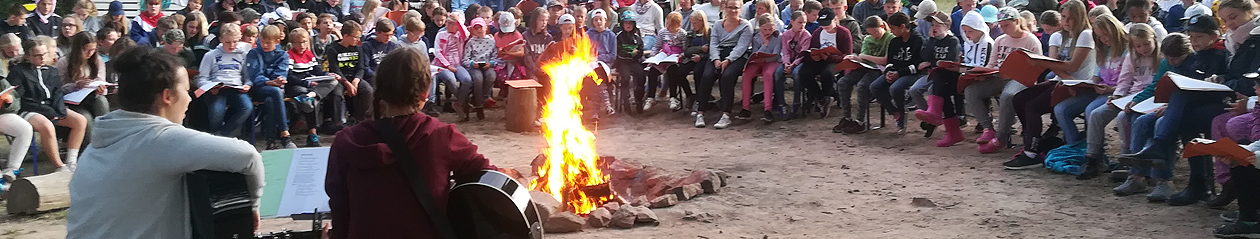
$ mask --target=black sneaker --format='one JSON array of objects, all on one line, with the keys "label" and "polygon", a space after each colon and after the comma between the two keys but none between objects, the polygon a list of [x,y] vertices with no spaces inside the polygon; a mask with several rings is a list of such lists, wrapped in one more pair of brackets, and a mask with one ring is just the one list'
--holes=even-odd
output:
[{"label": "black sneaker", "polygon": [[1260,225],[1258,225],[1254,222],[1237,222],[1229,224],[1221,226],[1214,230],[1214,235],[1218,238],[1260,238]]},{"label": "black sneaker", "polygon": [[304,147],[321,147],[321,145],[319,141],[319,136],[316,134],[309,134],[307,138],[307,141]]},{"label": "black sneaker", "polygon": [[1110,182],[1117,183],[1123,182],[1130,174],[1129,167],[1118,164],[1119,163],[1110,165],[1109,173],[1108,178]]},{"label": "black sneaker", "polygon": [[752,112],[746,109],[742,110],[741,111],[741,112],[734,117],[737,119],[744,120],[748,120],[751,119],[752,115]]},{"label": "black sneaker", "polygon": [[435,118],[440,116],[440,111],[436,110],[433,104],[426,104],[422,109],[422,113]]},{"label": "black sneaker", "polygon": [[771,111],[763,111],[763,116],[761,119],[764,123],[768,125],[774,122],[775,120],[775,116],[773,112]]},{"label": "black sneaker", "polygon": [[839,121],[839,123],[835,126],[832,128],[833,133],[844,133],[856,123],[856,122],[848,118],[844,118]]},{"label": "black sneaker", "polygon": [[926,122],[921,122],[920,124],[920,128],[925,131],[924,138],[931,138],[937,126]]},{"label": "black sneaker", "polygon": [[1043,163],[1043,161],[1032,157],[1028,157],[1024,152],[1020,152],[1011,160],[1004,163],[1003,164],[1004,167],[1009,170],[1019,170],[1035,168],[1040,167]]},{"label": "black sneaker", "polygon": [[280,149],[282,148],[278,146],[277,140],[272,139],[274,140],[267,140],[265,148],[265,150],[273,150]]},{"label": "black sneaker", "polygon": [[296,149],[297,147],[295,143],[291,140],[291,137],[280,137],[279,141],[277,146],[283,149]]}]

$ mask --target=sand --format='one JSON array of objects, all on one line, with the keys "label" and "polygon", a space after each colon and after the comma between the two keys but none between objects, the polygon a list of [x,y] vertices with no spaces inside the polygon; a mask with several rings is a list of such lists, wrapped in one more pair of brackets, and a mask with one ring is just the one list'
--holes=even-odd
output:
[{"label": "sand", "polygon": [[[598,152],[681,172],[686,169],[707,168],[723,170],[731,175],[730,185],[719,194],[704,195],[669,208],[655,209],[661,220],[660,225],[627,229],[592,229],[570,234],[547,234],[549,238],[1075,238],[1210,238],[1212,228],[1220,224],[1219,210],[1206,209],[1202,204],[1179,207],[1147,202],[1143,196],[1116,197],[1110,191],[1116,185],[1102,178],[1085,181],[1039,169],[1020,171],[1005,170],[999,165],[1016,152],[1011,149],[988,155],[977,154],[974,143],[945,148],[933,147],[940,134],[928,141],[915,126],[904,136],[886,128],[859,135],[845,135],[829,132],[837,118],[795,120],[766,126],[759,122],[740,122],[726,130],[691,128],[692,118],[660,107],[644,116],[617,116],[605,120],[598,131]],[[488,120],[460,123],[459,127],[495,165],[524,170],[544,145],[538,133],[513,133],[503,130],[503,112],[491,109]],[[64,211],[35,216],[12,216],[0,214],[0,238],[61,238],[65,236]],[[309,222],[284,219],[263,220],[262,232],[286,229],[309,230]],[[711,213],[717,217],[709,223],[681,219],[687,211]],[[930,199],[937,207],[912,207],[911,200],[917,197]],[[1177,185],[1184,185],[1184,169],[1179,171]],[[455,115],[442,115],[443,121],[454,122]],[[717,121],[716,115],[709,118],[710,124]]]}]

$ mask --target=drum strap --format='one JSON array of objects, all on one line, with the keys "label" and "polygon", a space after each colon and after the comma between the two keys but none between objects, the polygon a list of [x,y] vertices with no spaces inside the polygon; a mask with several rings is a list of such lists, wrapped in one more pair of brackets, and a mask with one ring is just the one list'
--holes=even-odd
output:
[{"label": "drum strap", "polygon": [[453,239],[457,238],[448,220],[440,211],[433,201],[433,197],[427,187],[428,183],[419,171],[419,167],[416,161],[417,158],[406,145],[404,139],[400,133],[398,128],[391,122],[392,118],[380,119],[374,121],[374,126],[381,135],[384,141],[393,153],[399,169],[412,188],[420,203],[428,215],[435,228],[444,239]]}]

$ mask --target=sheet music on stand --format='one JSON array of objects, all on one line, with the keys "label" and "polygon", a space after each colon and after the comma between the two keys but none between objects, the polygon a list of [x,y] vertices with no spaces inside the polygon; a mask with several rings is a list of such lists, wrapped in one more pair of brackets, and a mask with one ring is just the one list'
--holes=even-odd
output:
[{"label": "sheet music on stand", "polygon": [[329,211],[328,202],[329,198],[324,190],[325,177],[327,173],[327,162],[330,148],[326,147],[319,148],[306,148],[263,151],[262,155],[265,173],[265,181],[264,192],[260,202],[260,217],[269,218],[285,217],[296,214],[313,213],[317,210],[322,211]]}]

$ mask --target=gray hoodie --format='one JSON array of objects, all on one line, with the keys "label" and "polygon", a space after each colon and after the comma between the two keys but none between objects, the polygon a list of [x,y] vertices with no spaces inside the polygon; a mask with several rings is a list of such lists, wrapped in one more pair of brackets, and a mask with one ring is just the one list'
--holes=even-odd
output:
[{"label": "gray hoodie", "polygon": [[243,81],[246,73],[245,63],[247,54],[250,49],[248,43],[238,42],[236,49],[232,52],[226,52],[222,45],[206,54],[201,62],[196,80],[196,84],[191,88],[198,88],[207,84],[222,83],[225,85],[234,86],[244,85]]},{"label": "gray hoodie", "polygon": [[120,110],[116,110],[96,119],[90,144],[79,160],[79,166],[69,184],[71,203],[67,218],[67,238],[191,238],[190,215],[184,178],[185,174],[199,170],[208,170],[244,174],[246,178],[256,210],[265,183],[261,157],[254,147],[242,140],[216,136],[187,128],[156,115]]}]

